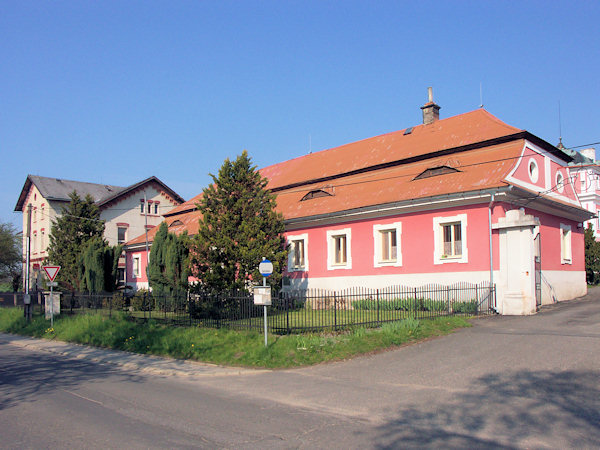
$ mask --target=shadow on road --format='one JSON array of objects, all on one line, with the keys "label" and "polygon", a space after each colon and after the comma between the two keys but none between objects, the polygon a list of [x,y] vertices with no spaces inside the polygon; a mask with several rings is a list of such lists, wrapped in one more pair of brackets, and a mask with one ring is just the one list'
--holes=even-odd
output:
[{"label": "shadow on road", "polygon": [[20,402],[34,400],[36,396],[57,388],[73,387],[97,380],[103,380],[110,376],[127,381],[141,381],[142,377],[132,374],[128,374],[109,366],[105,366],[87,361],[62,357],[58,357],[40,352],[19,351],[5,343],[0,342],[0,351],[3,355],[0,367],[0,410],[6,409]]},{"label": "shadow on road", "polygon": [[547,371],[520,371],[505,374],[484,376],[476,381],[469,392],[456,395],[450,400],[441,403],[426,410],[418,405],[409,405],[400,409],[396,418],[379,427],[375,444],[377,448],[435,447],[462,448],[560,447],[566,445],[572,448],[593,447],[600,446],[600,371],[569,371],[556,373]]}]

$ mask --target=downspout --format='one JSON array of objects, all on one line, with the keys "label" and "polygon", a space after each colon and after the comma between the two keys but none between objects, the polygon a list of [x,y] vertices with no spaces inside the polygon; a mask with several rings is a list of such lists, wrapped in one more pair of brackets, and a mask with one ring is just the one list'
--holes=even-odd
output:
[{"label": "downspout", "polygon": [[490,266],[490,286],[492,286],[494,282],[493,269],[494,271],[493,262],[493,254],[492,231],[492,209],[494,201],[494,193],[491,193],[491,199],[488,208],[488,213],[489,235],[489,244]]}]

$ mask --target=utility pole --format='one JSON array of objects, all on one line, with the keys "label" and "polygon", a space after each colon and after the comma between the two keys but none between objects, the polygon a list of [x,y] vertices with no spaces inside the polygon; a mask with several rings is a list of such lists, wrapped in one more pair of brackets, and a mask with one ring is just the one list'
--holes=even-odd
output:
[{"label": "utility pole", "polygon": [[33,207],[31,203],[27,206],[27,217],[26,240],[26,270],[25,285],[24,308],[24,314],[27,321],[30,321],[32,316],[31,309],[31,300],[29,292],[30,276],[30,257],[31,235],[31,213]]},{"label": "utility pole", "polygon": [[148,235],[148,227],[147,218],[148,206],[146,192],[144,192],[144,202],[145,230],[145,247],[147,259],[146,268],[146,273],[147,281],[149,284],[148,274],[149,256]]}]

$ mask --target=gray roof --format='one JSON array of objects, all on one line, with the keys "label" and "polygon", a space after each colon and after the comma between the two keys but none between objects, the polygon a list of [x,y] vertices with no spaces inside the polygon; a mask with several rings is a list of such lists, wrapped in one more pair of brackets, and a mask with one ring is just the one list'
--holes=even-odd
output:
[{"label": "gray roof", "polygon": [[78,195],[83,198],[89,194],[95,201],[99,201],[106,197],[110,196],[124,189],[124,187],[114,186],[68,180],[29,175],[29,177],[38,189],[43,197],[49,200],[59,200],[70,201],[69,194],[76,190]]},{"label": "gray roof", "polygon": [[69,193],[76,191],[80,197],[85,198],[88,194],[93,198],[96,203],[105,198],[113,196],[116,193],[122,191],[127,188],[116,186],[99,184],[54,178],[32,175],[28,175],[18,200],[15,211],[23,211],[25,206],[24,204],[28,193],[32,184],[36,186],[43,197],[50,201],[62,201],[66,202],[70,201]]},{"label": "gray roof", "polygon": [[50,201],[59,201],[70,202],[69,194],[76,191],[80,197],[84,198],[89,194],[97,204],[101,206],[117,198],[121,195],[130,192],[147,183],[158,183],[177,203],[182,203],[185,201],[181,197],[156,177],[150,177],[146,179],[127,187],[100,184],[76,181],[32,175],[28,175],[18,200],[15,211],[24,211],[26,197],[32,184],[36,186],[42,196]]}]

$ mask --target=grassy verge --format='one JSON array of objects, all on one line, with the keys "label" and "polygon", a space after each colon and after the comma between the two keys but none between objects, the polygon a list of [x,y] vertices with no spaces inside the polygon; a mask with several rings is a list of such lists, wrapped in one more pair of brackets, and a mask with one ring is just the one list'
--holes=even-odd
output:
[{"label": "grassy verge", "polygon": [[98,314],[91,314],[56,317],[54,323],[54,328],[50,328],[50,322],[42,317],[36,317],[29,323],[25,322],[21,308],[0,308],[0,331],[11,333],[142,353],[208,362],[225,365],[276,368],[296,367],[343,359],[449,333],[458,328],[471,326],[465,317],[448,317],[426,320],[407,319],[399,322],[389,323],[379,328],[357,328],[338,333],[268,336],[269,347],[264,347],[264,335],[257,332],[195,327],[169,327],[150,321],[144,325],[126,320],[124,316],[117,314],[111,318]]}]

